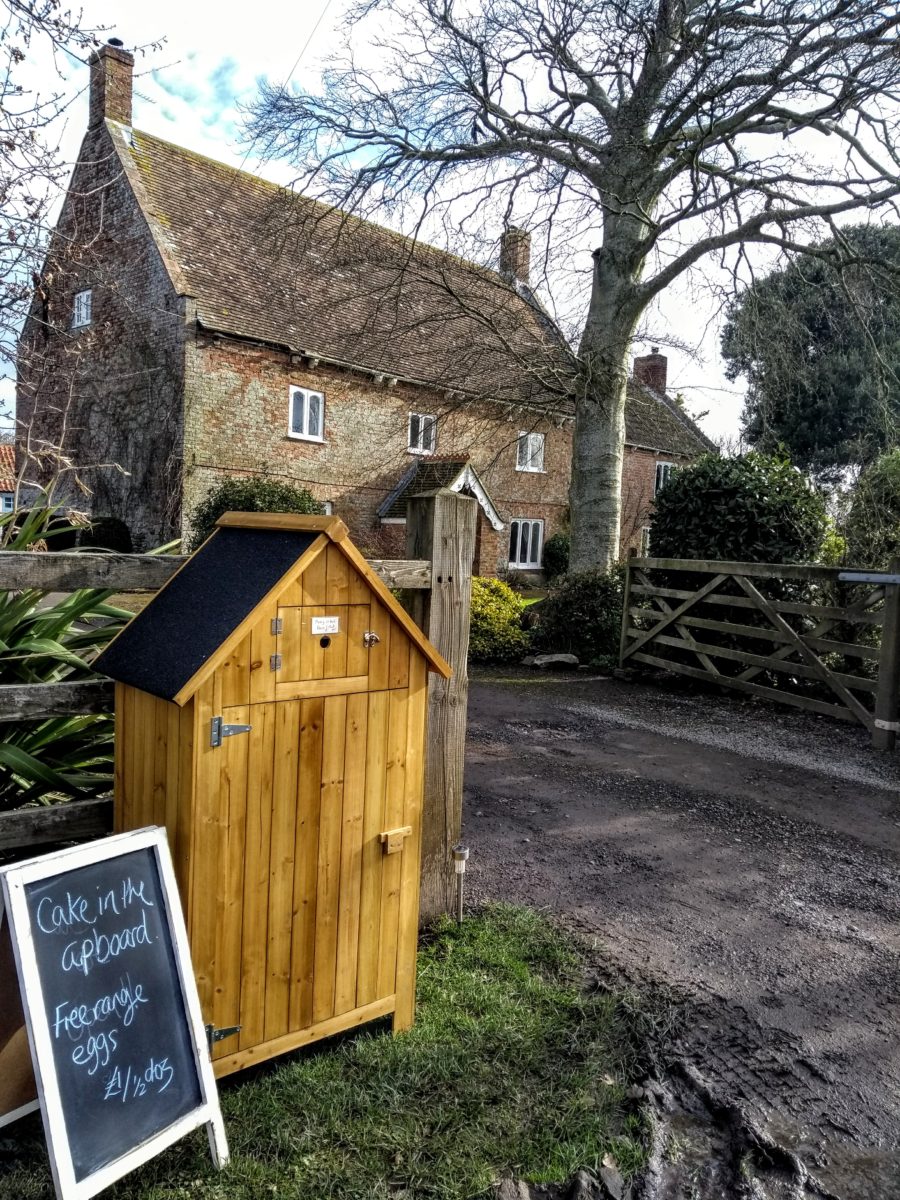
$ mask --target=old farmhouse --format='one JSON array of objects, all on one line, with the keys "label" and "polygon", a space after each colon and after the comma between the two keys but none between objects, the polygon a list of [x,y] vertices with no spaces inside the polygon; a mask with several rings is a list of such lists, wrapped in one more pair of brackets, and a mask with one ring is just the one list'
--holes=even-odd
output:
[{"label": "old farmhouse", "polygon": [[[126,523],[138,550],[190,532],[191,512],[217,481],[228,475],[265,474],[303,486],[348,524],[357,542],[371,553],[402,555],[407,496],[442,485],[472,493],[481,505],[476,570],[540,569],[543,543],[566,520],[571,438],[571,354],[530,288],[528,233],[510,228],[502,239],[497,270],[480,267],[314,202],[132,128],[132,55],[111,43],[91,56],[90,122],[21,344],[17,409],[19,470],[30,480],[55,474],[71,490],[86,485],[79,506]],[[710,443],[666,394],[666,359],[656,352],[637,361],[629,392],[623,492],[623,552],[641,545],[653,496],[671,466],[696,458]]]}]

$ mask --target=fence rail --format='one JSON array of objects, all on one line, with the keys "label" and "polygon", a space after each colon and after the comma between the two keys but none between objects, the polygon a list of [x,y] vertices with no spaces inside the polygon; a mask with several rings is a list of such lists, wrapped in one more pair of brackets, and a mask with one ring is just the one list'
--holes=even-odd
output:
[{"label": "fence rail", "polygon": [[[176,556],[100,553],[33,553],[17,551],[1,551],[0,556],[0,590],[23,590],[31,588],[48,591],[69,592],[83,588],[111,589],[120,593],[151,593],[160,589],[176,572],[186,560],[186,556]],[[369,565],[388,587],[408,589],[429,589],[431,585],[431,563],[427,560],[409,559],[405,560],[369,560]]]},{"label": "fence rail", "polygon": [[643,664],[818,713],[859,722],[872,733],[873,744],[882,749],[893,749],[900,726],[898,711],[900,683],[900,576],[894,566],[889,572],[854,572],[814,565],[745,563],[647,558],[631,560],[627,567],[619,664]]}]

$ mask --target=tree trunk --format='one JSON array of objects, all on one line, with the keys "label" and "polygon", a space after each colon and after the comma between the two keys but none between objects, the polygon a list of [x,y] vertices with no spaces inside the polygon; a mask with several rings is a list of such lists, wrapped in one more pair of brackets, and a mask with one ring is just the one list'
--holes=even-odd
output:
[{"label": "tree trunk", "polygon": [[570,571],[574,573],[592,569],[608,569],[618,560],[621,511],[621,479],[625,431],[625,411],[629,348],[640,314],[633,278],[623,279],[621,270],[616,267],[615,256],[605,249],[596,252],[591,304],[580,347],[583,374],[577,396],[570,491],[571,532]]}]

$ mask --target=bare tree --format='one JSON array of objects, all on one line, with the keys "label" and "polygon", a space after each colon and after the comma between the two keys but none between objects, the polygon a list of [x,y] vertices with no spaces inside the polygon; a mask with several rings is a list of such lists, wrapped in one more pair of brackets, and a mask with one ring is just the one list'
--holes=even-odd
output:
[{"label": "bare tree", "polygon": [[[17,335],[37,287],[49,236],[49,215],[58,201],[70,167],[59,150],[60,120],[73,98],[64,73],[73,60],[69,56],[96,44],[96,32],[81,28],[79,14],[63,8],[58,0],[0,0],[0,355],[4,374],[15,363]],[[57,72],[47,92],[35,92],[27,82],[29,67],[32,79],[36,75],[35,59],[45,57]]]},{"label": "bare tree", "polygon": [[[267,85],[255,108],[249,129],[272,152],[287,154],[300,166],[298,184],[345,208],[365,213],[391,209],[421,230],[441,212],[458,228],[504,220],[542,232],[547,255],[590,234],[595,240],[591,293],[581,325],[573,395],[576,411],[571,490],[573,570],[609,564],[617,554],[628,347],[649,304],[670,284],[709,255],[735,264],[751,241],[794,252],[833,228],[843,214],[889,210],[900,192],[900,158],[897,151],[900,9],[881,0],[481,0],[368,0],[348,14],[349,54],[326,73],[321,93]],[[362,63],[353,56],[354,33],[380,23]]]}]

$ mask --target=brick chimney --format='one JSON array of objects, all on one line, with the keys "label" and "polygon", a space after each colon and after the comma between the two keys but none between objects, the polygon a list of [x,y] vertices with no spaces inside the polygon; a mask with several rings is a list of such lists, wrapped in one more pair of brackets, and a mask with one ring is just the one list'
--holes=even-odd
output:
[{"label": "brick chimney", "polygon": [[667,357],[659,352],[659,347],[653,346],[649,355],[634,358],[633,376],[636,381],[661,394],[666,392],[667,384]]},{"label": "brick chimney", "polygon": [[511,277],[525,284],[529,284],[530,266],[530,247],[531,237],[529,232],[509,225],[502,233],[500,245],[500,273],[507,277]]},{"label": "brick chimney", "polygon": [[89,128],[96,128],[107,118],[129,126],[132,122],[132,82],[134,59],[118,39],[111,39],[108,43],[92,53],[89,60],[90,72],[90,101]]}]

